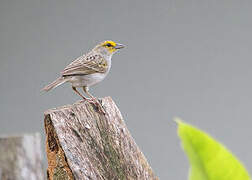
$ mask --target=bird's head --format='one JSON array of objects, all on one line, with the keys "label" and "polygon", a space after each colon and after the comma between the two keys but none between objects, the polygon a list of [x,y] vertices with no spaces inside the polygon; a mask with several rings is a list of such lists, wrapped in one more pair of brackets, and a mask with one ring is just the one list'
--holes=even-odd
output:
[{"label": "bird's head", "polygon": [[124,48],[125,46],[121,44],[117,43],[113,42],[115,41],[108,40],[106,41],[105,41],[97,45],[94,49],[94,50],[99,52],[105,55],[109,56],[114,54],[114,53],[120,49]]}]

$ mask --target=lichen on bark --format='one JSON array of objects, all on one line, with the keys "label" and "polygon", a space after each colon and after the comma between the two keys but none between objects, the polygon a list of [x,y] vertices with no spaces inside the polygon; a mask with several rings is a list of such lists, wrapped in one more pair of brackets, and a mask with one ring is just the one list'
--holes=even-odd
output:
[{"label": "lichen on bark", "polygon": [[146,180],[158,179],[154,174],[146,159],[134,141],[128,130],[119,110],[110,97],[102,99],[106,111],[106,115],[100,114],[94,106],[87,102],[85,103],[79,103],[45,111],[45,125],[47,140],[48,169],[49,179],[56,178],[53,173],[58,174],[65,178],[87,180],[91,179],[94,180]]}]

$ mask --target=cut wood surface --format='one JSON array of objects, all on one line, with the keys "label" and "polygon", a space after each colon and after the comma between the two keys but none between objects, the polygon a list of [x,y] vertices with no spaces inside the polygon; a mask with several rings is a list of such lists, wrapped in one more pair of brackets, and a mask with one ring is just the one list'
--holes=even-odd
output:
[{"label": "cut wood surface", "polygon": [[9,137],[10,136],[0,137],[0,180],[44,180],[42,165],[42,161],[41,140],[39,132],[34,134],[28,134],[19,136],[15,136]]},{"label": "cut wood surface", "polygon": [[46,149],[48,161],[47,178],[51,180],[65,180],[63,179],[89,180],[158,180],[157,179],[143,154],[135,143],[126,126],[119,110],[113,101],[110,97],[102,98],[102,103],[106,111],[106,115],[99,113],[93,105],[87,102],[81,102],[71,105],[49,110],[45,112]]}]

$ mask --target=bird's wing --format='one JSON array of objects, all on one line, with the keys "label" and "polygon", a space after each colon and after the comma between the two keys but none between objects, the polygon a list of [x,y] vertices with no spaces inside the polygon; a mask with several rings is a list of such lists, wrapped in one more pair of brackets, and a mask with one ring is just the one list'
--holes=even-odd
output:
[{"label": "bird's wing", "polygon": [[108,67],[107,61],[100,55],[96,54],[92,54],[94,55],[84,55],[78,58],[66,67],[61,73],[62,76],[67,76],[82,75],[86,75],[96,73],[103,73],[107,71]]}]

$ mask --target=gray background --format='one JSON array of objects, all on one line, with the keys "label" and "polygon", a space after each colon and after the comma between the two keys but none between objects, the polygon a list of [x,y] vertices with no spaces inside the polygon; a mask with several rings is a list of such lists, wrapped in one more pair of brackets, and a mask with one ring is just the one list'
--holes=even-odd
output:
[{"label": "gray background", "polygon": [[140,1],[110,0],[103,1],[35,0],[0,0],[0,112],[1,116],[0,129],[0,134],[13,134],[38,131],[43,133],[43,111],[50,108],[73,103],[80,99],[72,91],[68,83],[46,94],[39,91],[42,87],[56,78],[61,70],[75,58],[91,49],[97,43],[103,40],[112,39],[128,46],[113,57],[112,70],[108,77],[101,83],[90,90],[98,97],[111,96],[119,107],[131,132],[137,143],[143,151],[156,174],[162,179],[173,179],[180,180],[187,179],[189,164],[180,146],[176,131],[176,125],[172,120],[174,116],[178,116],[208,132],[221,141],[239,157],[251,173],[252,165],[251,147],[252,89],[251,81],[252,39],[252,2],[248,0],[241,1],[235,0],[176,0],[156,1],[144,0]]}]

